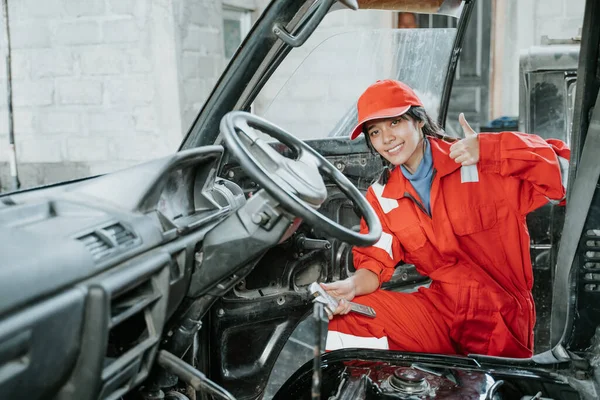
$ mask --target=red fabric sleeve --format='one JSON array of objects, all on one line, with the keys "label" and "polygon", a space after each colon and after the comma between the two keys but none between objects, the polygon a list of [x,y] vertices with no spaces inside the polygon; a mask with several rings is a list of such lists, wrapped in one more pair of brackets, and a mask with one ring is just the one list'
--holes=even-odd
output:
[{"label": "red fabric sleeve", "polygon": [[[353,261],[355,269],[366,269],[371,271],[379,277],[380,284],[391,279],[397,264],[403,257],[403,252],[398,240],[390,231],[385,222],[384,214],[374,193],[370,187],[365,196],[374,209],[378,217],[382,224],[383,230],[382,237],[374,246],[362,247],[355,246],[353,249]],[[368,229],[364,219],[361,219],[360,232],[365,233]]]},{"label": "red fabric sleeve", "polygon": [[522,184],[519,191],[520,199],[519,209],[525,214],[545,204],[549,201],[562,202],[566,194],[566,179],[568,172],[568,162],[570,158],[570,149],[562,141],[554,139],[545,140],[536,135],[514,132],[503,132],[499,133],[484,133],[479,135],[480,153],[479,165],[482,172],[496,173],[502,176],[518,179]]}]

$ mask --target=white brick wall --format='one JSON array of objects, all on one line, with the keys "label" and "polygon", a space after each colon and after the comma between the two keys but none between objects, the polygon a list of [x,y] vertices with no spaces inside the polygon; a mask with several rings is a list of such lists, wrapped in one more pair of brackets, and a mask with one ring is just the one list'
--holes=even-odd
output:
[{"label": "white brick wall", "polygon": [[183,91],[180,95],[181,103],[182,127],[186,132],[208,96],[214,83],[225,67],[222,33],[222,7],[221,2],[217,1],[204,2],[188,0],[180,0],[176,11],[177,19],[177,33],[179,44],[182,50],[182,55],[179,68],[183,84]]},{"label": "white brick wall", "polygon": [[137,6],[143,6],[142,1],[144,0],[109,0],[108,5],[111,12],[115,14],[130,15],[135,15]]},{"label": "white brick wall", "polygon": [[[54,87],[54,82],[52,79],[45,78],[34,81],[13,81],[13,104],[16,106],[45,106],[53,103]],[[4,93],[6,93],[6,82],[3,82],[4,86]],[[4,99],[4,103],[6,103],[6,99]]]},{"label": "white brick wall", "polygon": [[137,21],[127,18],[128,19],[122,19],[106,21],[102,24],[103,34],[103,41],[106,43],[138,42],[141,36],[140,28],[137,23]]},{"label": "white brick wall", "polygon": [[52,45],[74,45],[99,43],[101,40],[101,34],[99,22],[91,20],[93,21],[71,21],[65,22],[59,21],[52,36]]},{"label": "white brick wall", "polygon": [[[175,150],[182,137],[180,113],[171,113],[159,122],[156,116],[165,108],[164,103],[177,103],[172,94],[178,92],[176,68],[165,72],[163,48],[155,45],[161,32],[152,29],[158,25],[175,27],[173,11],[168,12],[172,0],[8,0],[11,26],[14,121],[19,163],[57,163],[84,172],[80,165],[66,162],[81,162],[89,165],[89,171],[100,173],[170,153]],[[6,68],[2,58],[0,67],[0,162],[7,162]],[[161,87],[158,83],[168,73],[174,76],[175,88]],[[0,20],[0,54],[5,55],[4,28]],[[38,171],[32,178],[35,184],[45,181]],[[178,55],[171,53],[175,63]],[[61,175],[54,170],[53,177]]]},{"label": "white brick wall", "polygon": [[[225,65],[222,32],[222,2],[232,0],[8,0],[11,28],[14,119],[19,164],[27,176],[20,179],[26,185],[52,182],[62,176],[72,178],[87,174],[103,173],[167,154],[176,150]],[[6,175],[8,120],[6,106],[6,70],[4,62],[0,59],[0,189],[7,186]],[[267,0],[247,1],[236,2],[236,6],[249,7],[259,4],[259,12],[264,8]],[[4,28],[0,19],[0,57],[5,54]]]},{"label": "white brick wall", "polygon": [[81,123],[81,116],[78,112],[58,110],[53,108],[41,110],[37,115],[40,131],[41,132],[46,134],[65,133],[76,133],[81,132],[82,128]]},{"label": "white brick wall", "polygon": [[[31,77],[34,81],[41,78],[47,78],[67,76],[72,76],[74,72],[74,59],[72,50],[68,48],[50,48],[46,49],[40,49],[36,51],[29,51],[29,66],[31,73]],[[19,70],[17,65],[15,69]]]},{"label": "white brick wall", "polygon": [[126,56],[127,55],[124,50],[117,48],[104,45],[98,46],[87,46],[79,51],[81,73],[84,75],[114,75],[123,74]]},{"label": "white brick wall", "polygon": [[[51,36],[49,25],[47,21],[41,20],[19,20],[14,18],[14,14],[9,11],[10,15],[11,40],[13,49],[28,48],[42,48],[50,46]],[[5,40],[3,22],[2,23],[2,39]]]},{"label": "white brick wall", "polygon": [[[57,103],[61,105],[98,105],[102,103],[103,99],[103,83],[101,80],[73,78],[59,78],[55,80],[56,88],[56,93]],[[15,85],[17,89],[19,86]]]}]

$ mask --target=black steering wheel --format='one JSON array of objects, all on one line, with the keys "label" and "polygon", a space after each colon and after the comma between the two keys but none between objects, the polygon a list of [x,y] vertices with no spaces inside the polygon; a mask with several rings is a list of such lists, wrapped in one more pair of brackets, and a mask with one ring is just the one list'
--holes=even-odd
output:
[{"label": "black steering wheel", "polygon": [[[305,143],[279,127],[255,115],[240,111],[233,111],[225,115],[221,121],[220,129],[228,148],[247,174],[252,178],[282,205],[288,211],[301,218],[313,227],[350,244],[360,246],[370,246],[378,241],[382,233],[382,226],[374,210],[357,188],[337,169],[326,159]],[[333,221],[317,211],[327,197],[327,191],[321,173],[330,178],[340,189],[359,209],[369,229],[369,233],[358,233]],[[295,159],[284,157],[258,135],[253,128],[278,140],[292,150],[296,155]]]}]

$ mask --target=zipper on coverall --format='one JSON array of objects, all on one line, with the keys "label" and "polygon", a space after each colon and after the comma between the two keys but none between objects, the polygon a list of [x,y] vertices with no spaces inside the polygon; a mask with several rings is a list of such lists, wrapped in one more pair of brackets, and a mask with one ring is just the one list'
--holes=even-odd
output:
[{"label": "zipper on coverall", "polygon": [[[406,197],[412,200],[423,213],[425,213],[431,220],[432,216],[431,213],[426,210],[422,203],[421,203],[413,196],[408,192],[404,192],[404,197]],[[432,175],[432,183],[434,179],[437,172],[436,168],[435,170],[434,168]]]}]

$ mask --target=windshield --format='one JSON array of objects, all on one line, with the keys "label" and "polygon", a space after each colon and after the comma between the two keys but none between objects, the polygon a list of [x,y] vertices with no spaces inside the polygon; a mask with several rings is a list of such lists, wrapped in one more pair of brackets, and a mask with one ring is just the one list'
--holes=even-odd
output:
[{"label": "windshield", "polygon": [[[341,10],[330,14],[305,46],[294,50],[273,75],[255,102],[254,111],[301,138],[310,139],[338,136],[347,136],[356,121],[356,102],[361,93],[376,80],[389,78],[404,81],[414,89],[433,118],[437,118],[449,58],[456,32],[455,28],[425,29],[399,29],[388,26],[385,12],[371,11],[355,17],[352,11]],[[361,17],[362,26],[354,24],[353,18]]]}]

